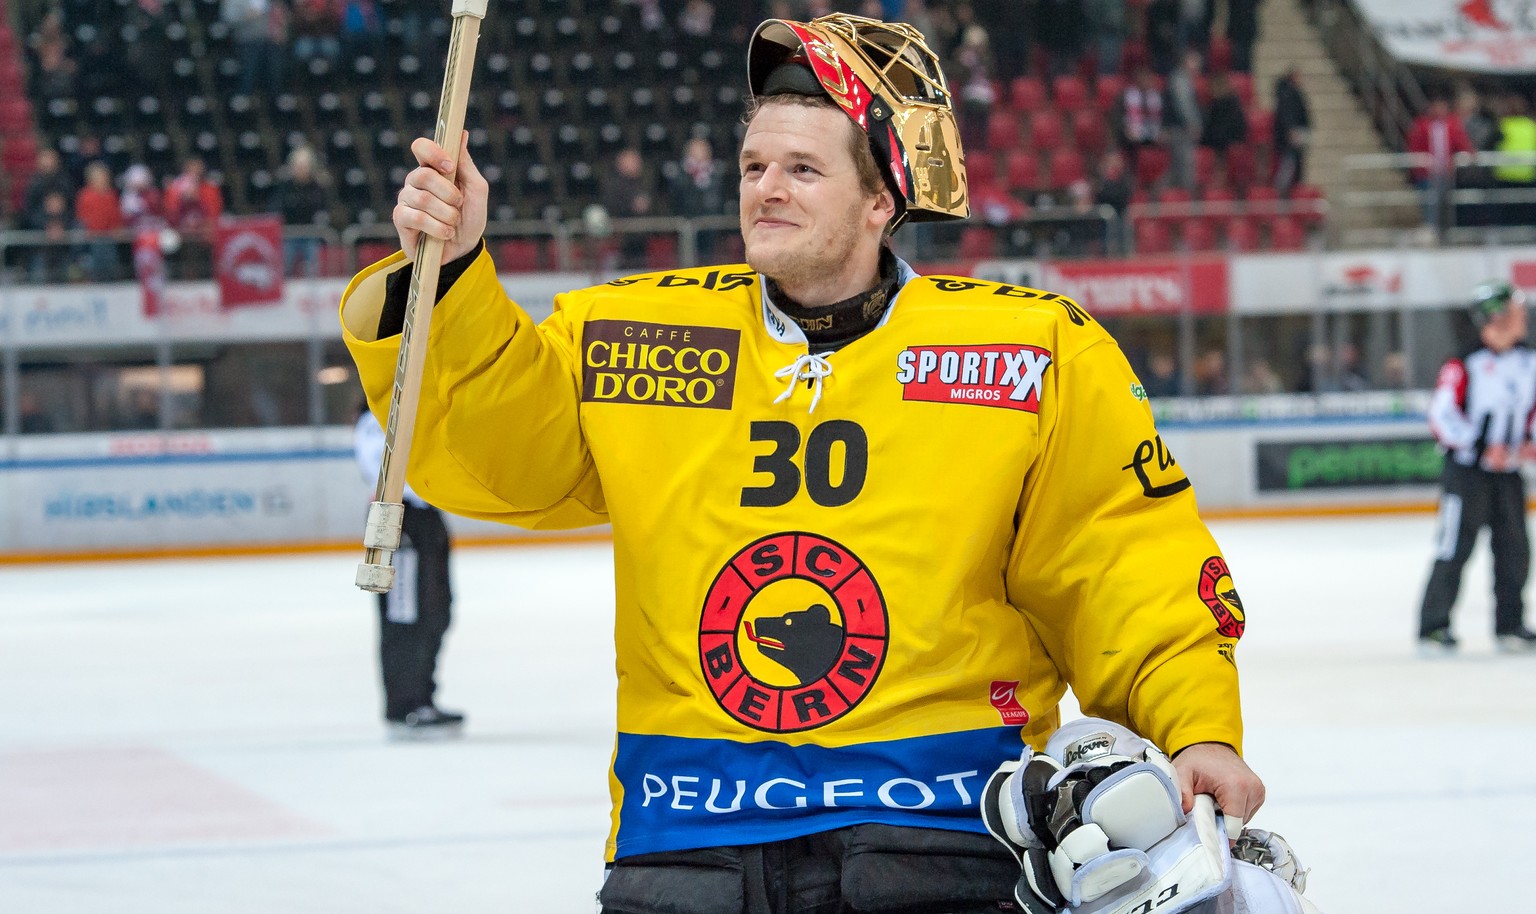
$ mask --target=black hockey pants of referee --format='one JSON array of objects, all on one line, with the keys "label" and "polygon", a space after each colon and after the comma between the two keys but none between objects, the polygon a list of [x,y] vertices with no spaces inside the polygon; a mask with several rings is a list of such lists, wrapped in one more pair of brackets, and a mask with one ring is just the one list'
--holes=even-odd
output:
[{"label": "black hockey pants of referee", "polygon": [[1459,591],[1463,569],[1473,549],[1482,526],[1490,528],[1493,563],[1496,633],[1511,633],[1523,627],[1523,590],[1529,574],[1530,548],[1525,515],[1526,493],[1524,479],[1519,472],[1490,472],[1474,467],[1467,467],[1447,459],[1442,478],[1444,489],[1440,503],[1436,558],[1421,608],[1420,637],[1449,627],[1451,611]]},{"label": "black hockey pants of referee", "polygon": [[433,703],[435,691],[435,667],[441,644],[450,624],[449,534],[440,511],[430,507],[406,505],[404,511],[401,547],[394,555],[395,583],[388,593],[379,595],[380,631],[380,658],[387,719],[400,720],[410,712]]}]

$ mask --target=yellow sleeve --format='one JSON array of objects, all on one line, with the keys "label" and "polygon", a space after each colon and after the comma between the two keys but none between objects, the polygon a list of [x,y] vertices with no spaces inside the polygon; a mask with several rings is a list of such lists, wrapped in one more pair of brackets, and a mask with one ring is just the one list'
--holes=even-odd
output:
[{"label": "yellow sleeve", "polygon": [[[606,522],[604,499],[580,425],[579,378],[573,328],[559,298],[553,315],[539,326],[505,294],[488,253],[483,252],[437,304],[433,310],[415,431],[406,475],[411,486],[423,499],[454,514],[536,528],[574,527]],[[358,367],[371,410],[383,421],[387,414],[401,337],[375,338],[388,275],[407,264],[401,253],[360,272],[344,292],[341,309],[344,338]]]},{"label": "yellow sleeve", "polygon": [[1026,481],[1007,579],[1010,601],[1028,617],[1086,714],[1121,722],[1171,754],[1200,741],[1224,742],[1241,752],[1241,714],[1233,650],[1242,628],[1241,607],[1215,541],[1198,516],[1193,491],[1159,439],[1142,389],[1118,347],[1105,336],[1054,366],[1054,395],[1041,399],[1042,449]]}]

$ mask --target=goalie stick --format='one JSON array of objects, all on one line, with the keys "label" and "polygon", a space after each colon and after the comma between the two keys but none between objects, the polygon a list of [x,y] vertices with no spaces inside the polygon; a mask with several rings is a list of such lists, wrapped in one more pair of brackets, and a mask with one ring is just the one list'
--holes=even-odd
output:
[{"label": "goalie stick", "polygon": [[[422,233],[417,242],[402,335],[386,425],[383,457],[372,503],[369,509],[364,536],[365,558],[357,567],[356,585],[364,591],[386,593],[394,583],[393,554],[400,546],[404,509],[402,500],[406,467],[411,446],[431,320],[445,242]],[[486,15],[489,0],[453,0],[453,24],[434,139],[449,155],[450,161],[458,162],[468,97],[481,21]]]}]

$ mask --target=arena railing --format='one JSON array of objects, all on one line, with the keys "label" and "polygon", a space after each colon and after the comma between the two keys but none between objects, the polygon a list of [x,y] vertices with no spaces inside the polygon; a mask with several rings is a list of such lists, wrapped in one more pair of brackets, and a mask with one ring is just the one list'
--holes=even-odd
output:
[{"label": "arena railing", "polygon": [[1337,67],[1359,96],[1379,133],[1394,148],[1402,148],[1414,119],[1427,105],[1427,95],[1411,69],[1387,50],[1350,0],[1311,0],[1312,13],[1319,36]]},{"label": "arena railing", "polygon": [[[1530,241],[1536,238],[1536,153],[1477,152],[1456,154],[1449,170],[1436,170],[1434,157],[1427,153],[1378,153],[1347,156],[1343,161],[1346,187],[1370,184],[1361,176],[1388,172],[1404,180],[1401,190],[1346,190],[1336,195],[1340,242],[1344,247],[1421,242],[1441,244],[1481,244]],[[1502,168],[1531,169],[1532,181],[1501,180],[1496,170]],[[1422,187],[1410,183],[1414,169],[1422,169],[1426,176]],[[1415,216],[1404,218],[1405,210]]]},{"label": "arena railing", "polygon": [[[0,230],[0,286],[32,284],[127,281],[136,279],[134,244],[142,232],[131,230],[100,232],[73,229],[60,233],[37,230]],[[332,275],[340,272],[343,233],[326,226],[287,226],[283,229],[285,273],[293,277]],[[213,279],[212,240],[209,232],[178,232],[164,227],[152,230],[157,237],[169,281]]]}]

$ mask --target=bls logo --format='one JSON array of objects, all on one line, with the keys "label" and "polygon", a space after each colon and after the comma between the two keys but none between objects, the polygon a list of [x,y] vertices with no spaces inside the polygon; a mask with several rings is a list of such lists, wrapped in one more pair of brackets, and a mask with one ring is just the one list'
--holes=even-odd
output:
[{"label": "bls logo", "polygon": [[1212,556],[1203,563],[1198,586],[1199,595],[1218,622],[1217,631],[1224,636],[1235,639],[1240,638],[1245,630],[1245,614],[1241,600],[1236,590],[1227,565],[1221,556]]},{"label": "bls logo", "polygon": [[865,565],[848,549],[825,537],[803,532],[787,532],[764,537],[743,548],[724,565],[707,594],[700,621],[699,649],[703,676],[722,709],[746,726],[770,732],[793,732],[818,728],[847,714],[870,692],[884,663],[888,637],[887,611],[878,585]]}]

